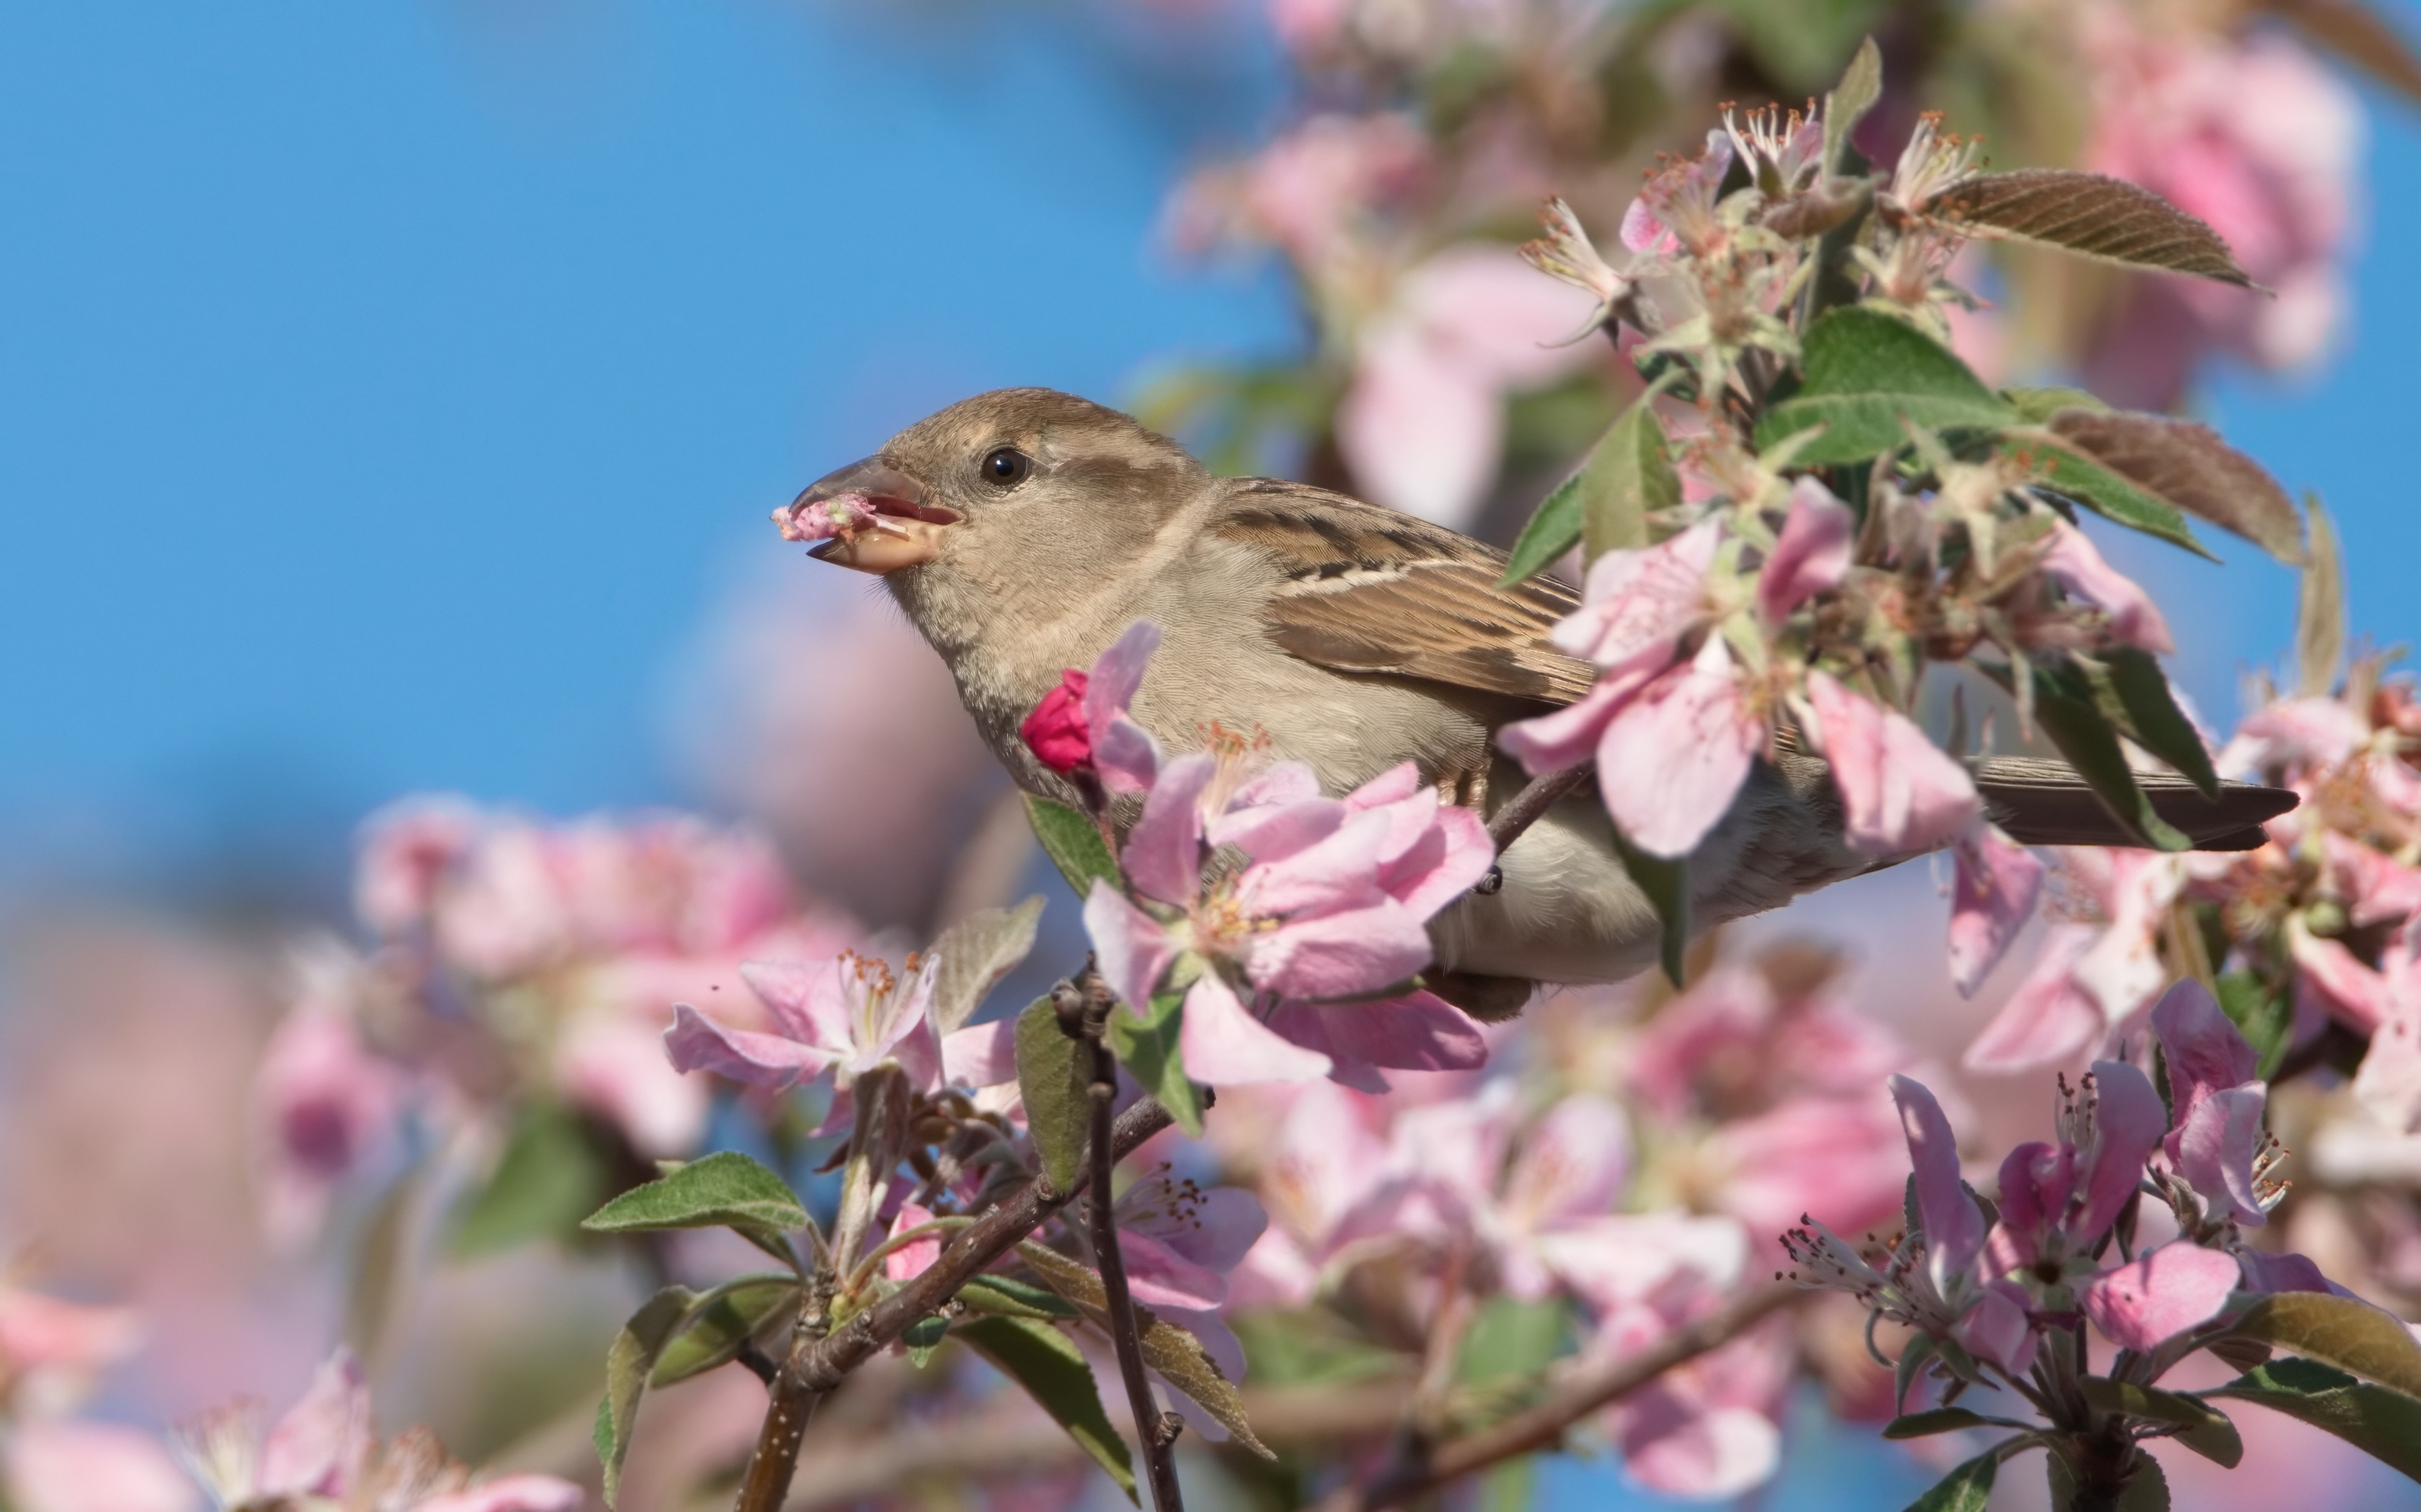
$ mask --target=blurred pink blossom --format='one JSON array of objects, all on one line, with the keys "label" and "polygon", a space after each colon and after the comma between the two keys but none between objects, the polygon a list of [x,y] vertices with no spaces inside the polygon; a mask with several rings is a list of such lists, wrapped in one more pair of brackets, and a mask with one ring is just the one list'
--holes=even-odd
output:
[{"label": "blurred pink blossom", "polygon": [[2355,179],[2364,130],[2353,91],[2295,42],[2268,28],[2237,33],[2160,23],[2129,8],[2102,1],[2084,8],[2081,30],[2096,111],[2084,165],[2144,185],[2207,223],[2224,238],[2255,282],[2275,292],[2273,297],[2198,280],[2139,274],[2086,359],[2086,377],[2095,392],[2125,407],[2162,409],[2176,405],[2203,352],[2217,348],[2271,369],[2305,366],[2325,351],[2342,321],[2347,299],[2342,263],[2352,224]]},{"label": "blurred pink blossom", "polygon": [[1559,344],[1589,315],[1587,293],[1537,273],[1508,248],[1473,243],[1447,248],[1401,276],[1387,308],[1369,321],[1360,337],[1354,382],[1335,413],[1336,441],[1360,488],[1374,501],[1450,526],[1467,525],[1497,474],[1504,430],[1504,399],[1509,392],[1537,387],[1578,370],[1597,358],[1593,350]]},{"label": "blurred pink blossom", "polygon": [[0,1457],[0,1490],[15,1512],[194,1512],[200,1500],[191,1482],[154,1436],[122,1426],[53,1419],[36,1419],[12,1425]]}]

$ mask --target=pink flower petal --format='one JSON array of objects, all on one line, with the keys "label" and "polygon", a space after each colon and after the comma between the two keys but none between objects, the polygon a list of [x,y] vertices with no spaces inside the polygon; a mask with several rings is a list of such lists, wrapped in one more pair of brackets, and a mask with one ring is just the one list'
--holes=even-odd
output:
[{"label": "pink flower petal", "polygon": [[2421,1009],[2409,1003],[2400,1005],[2376,1028],[2351,1085],[2354,1096],[2388,1127],[2406,1132],[2421,1131]]},{"label": "pink flower petal", "polygon": [[1816,478],[1803,475],[1793,485],[1782,531],[1758,577],[1757,595],[1759,613],[1769,625],[1778,625],[1807,599],[1841,584],[1851,562],[1851,537],[1856,522],[1852,511]]},{"label": "pink flower petal", "polygon": [[1765,721],[1746,710],[1726,647],[1720,636],[1710,636],[1694,662],[1667,670],[1610,722],[1599,747],[1599,784],[1609,811],[1632,844],[1656,856],[1677,857],[1688,854],[1726,812],[1768,735]]},{"label": "pink flower petal", "polygon": [[1243,964],[1254,986],[1289,999],[1338,999],[1368,994],[1406,982],[1430,961],[1431,946],[1422,923],[1395,901],[1382,897],[1375,905],[1296,918],[1253,936]]},{"label": "pink flower petal", "polygon": [[2267,1220],[2255,1188],[2253,1167],[2262,1141],[2266,1091],[2259,1083],[2210,1091],[2195,1100],[2169,1140],[2179,1173],[2205,1200],[2207,1215],[2214,1219],[2231,1216],[2242,1227],[2261,1226]]},{"label": "pink flower petal", "polygon": [[1927,850],[1952,839],[1980,810],[1980,801],[1965,770],[1904,716],[1853,692],[1822,671],[1806,676],[1807,692],[1820,726],[1821,743],[1845,808],[1845,836],[1855,849],[1882,855]]},{"label": "pink flower petal", "polygon": [[746,1084],[782,1090],[820,1073],[837,1062],[836,1054],[778,1036],[729,1029],[686,1004],[676,1005],[674,1021],[663,1037],[673,1068],[685,1073],[703,1070]]},{"label": "pink flower petal", "polygon": [[1120,1235],[1120,1251],[1127,1263],[1132,1289],[1136,1300],[1152,1308],[1212,1309],[1224,1304],[1227,1290],[1226,1280],[1218,1271],[1194,1262],[1149,1234],[1126,1228]]},{"label": "pink flower petal", "polygon": [[2379,850],[2339,832],[2332,830],[2322,832],[2322,840],[2335,884],[2347,904],[2349,923],[2358,927],[2409,918],[2421,910],[2421,870],[2403,865]]},{"label": "pink flower petal", "polygon": [[1335,412],[1337,444],[1366,498],[1452,528],[1466,523],[1495,472],[1503,430],[1502,399],[1492,377],[1459,350],[1440,342],[1412,320],[1400,317],[1380,323],[1363,339],[1356,377]]},{"label": "pink flower petal", "polygon": [[1617,672],[1640,665],[1653,671],[1670,660],[1679,639],[1710,617],[1706,578],[1722,538],[1721,524],[1710,519],[1652,548],[1607,551],[1590,567],[1582,607],[1560,622],[1550,637],[1557,647]]},{"label": "pink flower petal", "polygon": [[1237,884],[1236,898],[1257,917],[1282,916],[1308,909],[1326,909],[1370,903],[1381,896],[1376,880],[1380,854],[1391,827],[1385,811],[1367,811],[1353,815],[1331,835],[1281,860],[1257,864],[1247,869]]},{"label": "pink flower petal", "polygon": [[1997,826],[1976,819],[1961,832],[1957,842],[1953,912],[1949,927],[1949,960],[1954,984],[1963,996],[1972,994],[2000,959],[2034,912],[2046,868],[2032,851],[2009,839]]},{"label": "pink flower petal", "polygon": [[2255,1081],[2258,1060],[2255,1052],[2203,984],[2190,976],[2172,986],[2152,1010],[2151,1023],[2165,1056],[2177,1127],[2181,1127],[2194,1109],[2211,1093]]},{"label": "pink flower petal", "polygon": [[1533,1127],[1507,1177],[1503,1208],[1524,1215],[1534,1224],[1600,1216],[1612,1211],[1632,1173],[1632,1139],[1628,1118],[1618,1103],[1599,1095],[1581,1093],[1564,1097]]},{"label": "pink flower petal", "polygon": [[2111,635],[2121,643],[2161,654],[2173,653],[2176,647],[2161,613],[2144,589],[2108,565],[2087,538],[2074,526],[2059,521],[2054,524],[2051,546],[2040,560],[2040,569],[2070,593],[2101,609],[2107,617]]},{"label": "pink flower petal", "polygon": [[2004,1278],[1991,1283],[1953,1330],[1955,1339],[1971,1353],[1997,1365],[2013,1377],[2023,1378],[2031,1367],[2038,1342],[2028,1312],[2030,1298],[2023,1286]]},{"label": "pink flower petal", "polygon": [[1127,837],[1120,860],[1128,879],[1139,892],[1161,901],[1179,905],[1191,904],[1199,889],[1200,859],[1205,825],[1198,800],[1216,773],[1215,757],[1199,751],[1178,758],[1164,767],[1146,801],[1142,813]]},{"label": "pink flower petal", "polygon": [[[939,1259],[944,1235],[938,1234],[908,1242],[883,1257],[885,1278],[897,1282],[904,1282],[920,1274]],[[934,1216],[930,1210],[914,1203],[903,1203],[886,1237],[893,1239],[931,1222]]]},{"label": "pink flower petal", "polygon": [[2078,1289],[2083,1311],[2101,1332],[2118,1347],[2148,1352],[2168,1338],[2214,1317],[2238,1286],[2241,1273],[2237,1260],[2228,1254],[2179,1240],[2152,1249],[2133,1261],[2093,1277]]},{"label": "pink flower petal", "polygon": [[1582,700],[1552,713],[1503,725],[1497,732],[1497,747],[1516,758],[1534,776],[1563,770],[1594,756],[1609,723],[1653,676],[1652,668],[1640,666],[1602,676]]},{"label": "pink flower petal", "polygon": [[851,1027],[838,975],[843,967],[836,959],[810,964],[788,961],[742,961],[738,974],[768,1009],[777,1029],[790,1038],[836,1053],[849,1046]]},{"label": "pink flower petal", "polygon": [[2081,1152],[2085,1203],[2070,1230],[2080,1243],[2092,1243],[2114,1223],[2142,1180],[2147,1161],[2163,1145],[2167,1115],[2149,1079],[2131,1063],[2095,1061],[2090,1070],[2098,1094],[2093,1144]]},{"label": "pink flower petal", "polygon": [[514,1474],[483,1483],[466,1490],[441,1495],[414,1504],[411,1512],[574,1512],[586,1504],[586,1494],[573,1483],[547,1474]]},{"label": "pink flower petal", "polygon": [[1141,911],[1106,881],[1095,880],[1082,914],[1103,979],[1121,1000],[1140,1014],[1148,1012],[1154,993],[1179,952],[1166,927]]},{"label": "pink flower petal", "polygon": [[1009,1083],[1017,1080],[1014,1048],[1015,1020],[1006,1019],[956,1031],[943,1037],[941,1046],[943,1081],[952,1085],[975,1089]]},{"label": "pink flower petal", "polygon": [[2106,1021],[2100,1005],[2074,978],[2074,967],[2097,937],[2090,926],[2058,925],[2045,932],[2043,947],[2033,970],[1967,1050],[1960,1063],[1967,1069],[1991,1074],[2007,1074],[2070,1062],[2087,1050],[2105,1030]]},{"label": "pink flower petal", "polygon": [[356,1359],[341,1348],[320,1367],[307,1393],[272,1426],[263,1442],[258,1464],[258,1489],[263,1495],[316,1495],[343,1499],[353,1488],[372,1443],[374,1431],[367,1385]]},{"label": "pink flower petal", "polygon": [[1310,1080],[1327,1074],[1331,1058],[1289,1042],[1255,1019],[1215,973],[1206,972],[1187,992],[1180,1033],[1180,1048],[1186,1073],[1197,1081],[1215,1085]]},{"label": "pink flower petal", "polygon": [[2337,940],[2311,935],[2299,920],[2293,920],[2288,931],[2290,953],[2298,968],[2298,986],[2310,993],[2325,1010],[2358,1032],[2369,1034],[2398,1013],[2398,996],[2392,979],[2366,965]]},{"label": "pink flower petal", "polygon": [[1486,1065],[1488,1047],[1480,1027],[1455,1006],[1424,991],[1382,1002],[1320,1004],[1281,1004],[1268,1021],[1273,1030],[1291,1040],[1336,1058],[1380,1068],[1417,1070],[1466,1070]]},{"label": "pink flower petal", "polygon": [[1919,1219],[1924,1231],[1929,1270],[1937,1290],[1947,1293],[1974,1262],[1987,1235],[1983,1215],[1962,1185],[1956,1139],[1937,1100],[1925,1086],[1905,1075],[1894,1075],[1890,1084],[1900,1116],[1913,1171]]},{"label": "pink flower petal", "polygon": [[1083,715],[1090,735],[1091,756],[1104,787],[1113,792],[1144,792],[1153,785],[1159,766],[1159,749],[1148,734],[1126,713],[1140,685],[1148,661],[1162,641],[1161,628],[1148,620],[1137,620],[1097,661],[1083,689]]}]

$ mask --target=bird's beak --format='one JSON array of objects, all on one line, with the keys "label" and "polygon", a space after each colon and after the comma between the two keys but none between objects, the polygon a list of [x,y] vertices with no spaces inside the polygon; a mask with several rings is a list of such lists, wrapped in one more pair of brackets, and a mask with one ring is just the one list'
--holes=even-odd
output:
[{"label": "bird's beak", "polygon": [[820,560],[879,575],[930,561],[940,550],[943,532],[961,519],[958,512],[925,501],[926,489],[917,479],[876,458],[867,458],[824,475],[771,516],[787,540],[819,538],[802,524],[801,517],[810,505],[845,499],[877,519],[875,525],[840,536],[824,538],[809,553]]}]

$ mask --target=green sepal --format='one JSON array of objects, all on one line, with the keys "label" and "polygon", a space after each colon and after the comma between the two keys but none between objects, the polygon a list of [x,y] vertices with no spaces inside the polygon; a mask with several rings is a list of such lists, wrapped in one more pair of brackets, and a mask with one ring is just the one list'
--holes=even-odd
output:
[{"label": "green sepal", "polygon": [[900,1340],[907,1349],[913,1366],[921,1370],[927,1365],[951,1328],[950,1320],[939,1315],[931,1315],[913,1322],[901,1334]]},{"label": "green sepal", "polygon": [[2105,693],[2128,736],[2152,756],[2170,765],[2209,797],[2217,800],[2220,781],[2200,735],[2177,703],[2161,666],[2152,654],[2134,647],[2115,647],[2096,654],[2104,675],[2095,679],[2098,693]]}]

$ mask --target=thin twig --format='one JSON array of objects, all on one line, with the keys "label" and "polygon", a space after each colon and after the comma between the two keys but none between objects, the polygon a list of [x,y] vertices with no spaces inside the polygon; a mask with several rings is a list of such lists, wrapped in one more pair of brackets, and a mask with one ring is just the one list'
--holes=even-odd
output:
[{"label": "thin twig", "polygon": [[1111,1192],[1114,1161],[1112,1109],[1117,1091],[1117,1061],[1102,1034],[1102,1015],[1087,1014],[1085,1028],[1094,1064],[1088,1092],[1091,1103],[1088,1151],[1090,1177],[1086,1199],[1093,1248],[1104,1289],[1112,1338],[1157,1512],[1182,1512],[1182,1502],[1175,1472],[1172,1440],[1155,1408],[1145,1370],[1136,1318],[1124,1267]]},{"label": "thin twig", "polygon": [[1554,1447],[1576,1423],[1667,1371],[1734,1340],[1769,1315],[1807,1296],[1806,1288],[1777,1282],[1740,1295],[1723,1308],[1677,1330],[1635,1354],[1589,1368],[1569,1379],[1551,1399],[1492,1426],[1434,1446],[1422,1465],[1389,1476],[1366,1489],[1345,1488],[1324,1504],[1321,1512],[1380,1512],[1424,1496],[1460,1479],[1521,1456]]},{"label": "thin twig", "polygon": [[[921,1274],[825,1334],[798,1334],[777,1379],[758,1448],[743,1477],[738,1512],[775,1512],[785,1499],[796,1468],[799,1442],[817,1400],[919,1320],[937,1312],[966,1283],[986,1270],[1085,1189],[1087,1180],[1081,1173],[1068,1192],[1055,1192],[1044,1177],[1034,1177],[979,1218]],[[1171,1115],[1155,1101],[1146,1098],[1117,1117],[1111,1147],[1114,1159],[1121,1159],[1172,1123]],[[811,1305],[806,1313],[821,1317],[822,1308]]]},{"label": "thin twig", "polygon": [[1582,784],[1594,772],[1594,762],[1585,760],[1531,780],[1488,821],[1489,839],[1499,855],[1557,802]]}]

